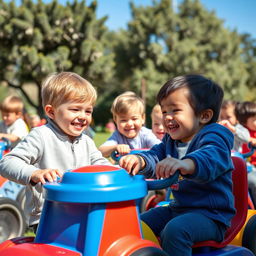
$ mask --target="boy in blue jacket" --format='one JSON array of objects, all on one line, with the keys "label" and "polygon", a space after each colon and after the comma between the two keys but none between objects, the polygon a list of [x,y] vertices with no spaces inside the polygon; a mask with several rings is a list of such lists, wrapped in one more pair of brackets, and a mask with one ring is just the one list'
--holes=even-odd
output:
[{"label": "boy in blue jacket", "polygon": [[154,208],[142,214],[141,219],[152,229],[156,236],[160,236],[162,248],[170,255],[181,256],[192,256],[192,245],[200,241],[211,240],[222,241],[226,230],[230,225],[231,220],[235,213],[234,202],[232,191],[232,172],[233,166],[231,156],[231,150],[233,146],[233,134],[225,127],[216,123],[217,122],[224,93],[220,86],[208,79],[200,75],[184,75],[170,80],[163,85],[157,96],[157,100],[161,107],[163,115],[163,121],[166,132],[161,144],[155,145],[151,150],[134,155],[128,155],[121,158],[119,164],[131,174],[142,174],[149,178],[155,177],[159,179],[168,177],[178,171],[181,175],[172,190],[175,200],[167,207],[160,207]]}]

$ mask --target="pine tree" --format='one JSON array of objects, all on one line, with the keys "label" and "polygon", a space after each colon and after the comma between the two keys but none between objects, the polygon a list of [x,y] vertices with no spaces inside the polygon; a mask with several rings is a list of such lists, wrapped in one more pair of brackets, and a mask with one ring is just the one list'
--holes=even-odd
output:
[{"label": "pine tree", "polygon": [[248,78],[248,72],[242,54],[243,50],[241,47],[241,36],[235,31],[231,31],[225,28],[222,20],[219,19],[214,12],[209,11],[201,4],[199,0],[184,0],[180,5],[177,11],[172,8],[172,2],[169,0],[162,0],[158,1],[152,1],[152,6],[141,7],[131,3],[132,19],[129,23],[127,31],[122,31],[122,38],[119,34],[119,43],[115,45],[116,59],[123,59],[122,65],[117,65],[118,71],[120,78],[128,88],[140,91],[141,82],[144,78],[147,85],[147,90],[148,104],[152,106],[155,101],[155,96],[161,85],[169,79],[175,76],[191,73],[200,73],[212,79],[222,85],[226,93],[226,97],[240,99],[243,89]]},{"label": "pine tree", "polygon": [[[43,112],[41,105],[41,94],[40,89],[42,80],[51,72],[70,71],[76,72],[90,81],[98,87],[99,92],[104,89],[103,84],[110,80],[113,74],[113,69],[114,63],[112,54],[106,51],[106,43],[105,38],[107,29],[104,25],[106,18],[96,19],[96,13],[97,3],[95,0],[87,7],[85,0],[81,1],[76,0],[63,6],[55,0],[47,4],[40,0],[35,3],[33,0],[23,0],[20,6],[16,5],[14,0],[8,3],[0,0],[0,81],[4,81],[8,86],[19,90],[30,104],[38,110],[41,115]],[[26,89],[26,84],[30,82],[34,83],[37,88],[36,102]]]}]

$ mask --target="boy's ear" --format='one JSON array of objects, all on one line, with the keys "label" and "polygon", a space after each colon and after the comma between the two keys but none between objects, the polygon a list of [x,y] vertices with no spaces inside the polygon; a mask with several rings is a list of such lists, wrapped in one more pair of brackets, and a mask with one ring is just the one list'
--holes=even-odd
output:
[{"label": "boy's ear", "polygon": [[53,119],[54,117],[54,109],[52,105],[46,105],[44,108],[46,114],[49,118]]},{"label": "boy's ear", "polygon": [[206,109],[205,111],[204,109],[200,115],[200,123],[205,124],[207,124],[212,119],[213,115],[213,110],[211,109]]}]

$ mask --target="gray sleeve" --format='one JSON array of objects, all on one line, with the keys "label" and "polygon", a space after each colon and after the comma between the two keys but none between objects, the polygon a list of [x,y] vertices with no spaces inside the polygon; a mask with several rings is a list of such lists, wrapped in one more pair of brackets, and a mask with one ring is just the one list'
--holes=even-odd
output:
[{"label": "gray sleeve", "polygon": [[248,129],[243,126],[239,124],[238,124],[235,126],[236,130],[236,131],[234,135],[238,141],[239,140],[242,143],[248,143],[250,139],[250,134],[248,130]]},{"label": "gray sleeve", "polygon": [[0,174],[4,177],[8,179],[24,185],[29,184],[31,175],[35,170],[40,169],[36,165],[36,163],[41,154],[40,150],[41,151],[43,147],[43,141],[39,133],[34,130],[32,130],[29,135],[14,148],[11,152],[7,154],[1,159],[0,164]]}]

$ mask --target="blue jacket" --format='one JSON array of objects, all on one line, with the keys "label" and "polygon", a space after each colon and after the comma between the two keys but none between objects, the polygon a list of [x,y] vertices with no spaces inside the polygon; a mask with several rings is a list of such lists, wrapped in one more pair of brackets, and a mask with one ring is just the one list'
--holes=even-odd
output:
[{"label": "blue jacket", "polygon": [[[188,158],[193,160],[196,166],[196,169],[193,175],[183,175],[175,185],[172,190],[175,200],[176,201],[169,206],[180,212],[186,211],[196,211],[204,214],[212,219],[220,222],[227,226],[230,226],[230,222],[235,213],[234,202],[232,191],[232,176],[233,165],[231,157],[231,151],[234,139],[232,133],[225,127],[215,123],[204,126],[194,137],[189,145],[186,154],[182,159]],[[146,167],[139,172],[148,178],[154,177],[154,171],[157,163],[166,157],[168,154],[175,158],[178,158],[178,153],[175,142],[167,133],[160,144],[156,145],[149,151],[138,153],[146,160]]]}]

